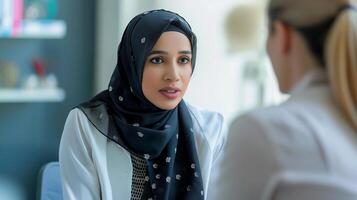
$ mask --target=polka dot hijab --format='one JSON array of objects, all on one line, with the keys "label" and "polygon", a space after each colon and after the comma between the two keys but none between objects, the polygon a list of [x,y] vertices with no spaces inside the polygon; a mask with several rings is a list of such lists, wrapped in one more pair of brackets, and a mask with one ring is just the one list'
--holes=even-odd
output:
[{"label": "polka dot hijab", "polygon": [[118,61],[107,90],[103,91],[91,100],[80,105],[79,107],[98,130],[111,141],[117,143],[128,150],[133,155],[146,159],[148,175],[145,179],[146,185],[142,199],[196,199],[204,199],[203,183],[194,138],[194,130],[191,116],[185,102],[181,101],[175,109],[165,110],[158,108],[145,98],[141,86],[144,64],[152,49],[162,33],[168,31],[177,31],[185,34],[191,42],[192,52],[192,67],[194,68],[196,53],[196,38],[189,24],[180,16],[175,13],[164,10],[154,10],[137,15],[131,20],[125,30],[118,49]]}]

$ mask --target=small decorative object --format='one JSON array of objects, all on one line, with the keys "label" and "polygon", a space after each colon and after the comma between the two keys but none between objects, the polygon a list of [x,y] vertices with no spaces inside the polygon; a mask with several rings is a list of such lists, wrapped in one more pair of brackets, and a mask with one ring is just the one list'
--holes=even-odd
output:
[{"label": "small decorative object", "polygon": [[17,86],[18,80],[18,71],[17,67],[14,63],[2,61],[0,61],[0,87],[3,88],[14,88]]},{"label": "small decorative object", "polygon": [[41,19],[45,18],[46,14],[46,10],[45,6],[41,1],[29,0],[27,0],[25,6],[25,19]]},{"label": "small decorative object", "polygon": [[57,78],[54,74],[49,74],[48,76],[47,74],[46,81],[46,86],[47,88],[54,89],[58,87],[58,83]]},{"label": "small decorative object", "polygon": [[25,7],[25,19],[55,19],[58,11],[57,0],[26,0]]},{"label": "small decorative object", "polygon": [[29,75],[27,79],[25,81],[24,87],[28,89],[35,89],[39,88],[52,89],[56,89],[58,85],[57,77],[52,73],[48,74],[47,71],[49,65],[47,60],[41,59],[34,59],[32,63],[33,68],[35,73]]},{"label": "small decorative object", "polygon": [[29,75],[25,81],[24,86],[25,89],[31,90],[36,89],[38,88],[40,84],[38,83],[40,82],[38,78],[35,74],[30,74],[32,75]]},{"label": "small decorative object", "polygon": [[46,60],[40,59],[34,59],[32,62],[34,70],[36,74],[38,79],[39,79],[39,87],[43,88],[46,87],[46,71],[48,67],[48,62]]}]

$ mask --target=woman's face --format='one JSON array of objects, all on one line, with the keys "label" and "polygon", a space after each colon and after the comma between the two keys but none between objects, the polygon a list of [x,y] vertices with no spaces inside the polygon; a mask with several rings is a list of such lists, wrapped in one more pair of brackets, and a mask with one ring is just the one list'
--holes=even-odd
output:
[{"label": "woman's face", "polygon": [[143,75],[142,86],[143,92],[146,98],[157,107],[166,110],[174,109],[181,101],[185,93],[190,81],[192,72],[192,58],[191,45],[189,39],[183,34],[178,32],[170,31],[168,32],[164,32],[160,37],[153,48],[145,63]]}]

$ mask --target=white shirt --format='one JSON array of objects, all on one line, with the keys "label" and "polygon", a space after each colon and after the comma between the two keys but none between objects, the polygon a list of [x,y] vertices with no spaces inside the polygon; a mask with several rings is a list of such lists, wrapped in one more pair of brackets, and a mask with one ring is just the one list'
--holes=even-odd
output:
[{"label": "white shirt", "polygon": [[212,189],[208,195],[209,199],[240,200],[259,200],[276,174],[284,172],[300,172],[330,174],[357,183],[357,133],[345,119],[335,103],[325,73],[321,70],[316,70],[306,75],[300,83],[294,88],[288,101],[280,105],[254,111],[238,118],[232,124],[220,158],[217,162],[218,169],[212,178]]},{"label": "white shirt", "polygon": [[[131,196],[132,173],[133,169],[130,154],[124,148],[117,144],[106,139],[91,123],[80,109],[74,109],[70,113],[66,121],[60,145],[59,157],[64,199],[75,200],[96,200],[100,199],[111,200],[129,200]],[[202,174],[204,191],[206,196],[207,193],[212,166],[224,142],[225,134],[225,127],[223,121],[223,117],[217,113],[199,110],[193,107],[189,106],[189,110],[193,120],[194,136]]]}]

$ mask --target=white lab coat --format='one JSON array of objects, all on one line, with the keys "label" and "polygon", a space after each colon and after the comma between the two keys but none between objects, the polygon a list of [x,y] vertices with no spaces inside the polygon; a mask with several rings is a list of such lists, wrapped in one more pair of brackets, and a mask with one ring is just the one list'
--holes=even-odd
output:
[{"label": "white lab coat", "polygon": [[[86,117],[80,109],[75,109],[70,112],[66,122],[61,140],[59,157],[64,199],[69,200],[130,200],[131,196],[132,172],[132,164],[129,152],[119,145],[110,141],[97,130]],[[225,130],[222,116],[217,113],[199,110],[193,107],[189,106],[189,110],[193,119],[194,136],[196,144],[203,180],[205,194],[207,194],[207,190],[213,163],[217,157],[224,142]]]},{"label": "white lab coat", "polygon": [[260,200],[274,179],[275,175],[285,172],[294,172],[322,174],[328,174],[357,183],[357,133],[345,119],[335,103],[328,83],[326,74],[320,69],[307,74],[294,88],[288,101],[280,105],[257,110],[237,118],[232,124],[225,144],[215,167],[219,169],[211,177],[211,189],[208,195],[209,199],[236,200]]}]

